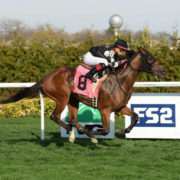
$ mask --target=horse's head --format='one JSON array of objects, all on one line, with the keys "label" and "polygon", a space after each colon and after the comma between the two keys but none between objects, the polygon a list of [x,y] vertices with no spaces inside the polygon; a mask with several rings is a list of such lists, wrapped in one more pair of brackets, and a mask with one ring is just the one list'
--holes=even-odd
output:
[{"label": "horse's head", "polygon": [[155,75],[159,76],[160,78],[164,77],[165,73],[165,71],[162,65],[160,65],[158,61],[154,58],[152,54],[145,49],[143,48],[139,48],[139,50],[137,54],[138,55],[140,55],[140,64],[138,68],[138,70],[143,72],[152,73]]}]

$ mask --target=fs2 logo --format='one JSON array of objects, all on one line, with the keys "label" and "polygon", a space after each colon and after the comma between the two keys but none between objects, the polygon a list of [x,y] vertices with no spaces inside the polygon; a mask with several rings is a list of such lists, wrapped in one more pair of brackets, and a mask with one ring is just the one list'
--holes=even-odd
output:
[{"label": "fs2 logo", "polygon": [[139,122],[137,123],[136,127],[175,127],[176,124],[175,119],[175,104],[131,104],[131,109],[138,114],[139,118]]}]

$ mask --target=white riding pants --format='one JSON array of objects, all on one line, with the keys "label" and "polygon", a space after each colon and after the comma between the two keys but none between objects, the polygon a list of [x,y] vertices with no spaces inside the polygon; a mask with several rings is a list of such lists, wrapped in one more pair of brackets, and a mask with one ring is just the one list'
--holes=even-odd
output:
[{"label": "white riding pants", "polygon": [[104,63],[107,67],[108,66],[108,62],[107,59],[99,57],[96,57],[91,54],[91,52],[87,52],[83,57],[83,62],[86,64],[91,65],[95,65],[100,63]]}]

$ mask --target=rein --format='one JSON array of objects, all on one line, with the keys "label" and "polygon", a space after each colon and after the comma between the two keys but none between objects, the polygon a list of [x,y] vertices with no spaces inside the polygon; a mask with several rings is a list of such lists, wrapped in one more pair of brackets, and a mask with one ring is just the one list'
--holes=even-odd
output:
[{"label": "rein", "polygon": [[[120,89],[124,94],[125,96],[129,96],[129,93],[125,90],[127,89],[124,89],[122,84],[119,80],[117,76],[116,75],[116,79],[118,83],[118,85]],[[132,71],[139,72],[141,71],[141,69],[137,69],[132,66],[131,63],[128,63],[128,65]],[[140,50],[134,57],[138,55],[140,52],[141,56],[140,58],[143,60],[147,58],[145,56]]]},{"label": "rein", "polygon": [[132,70],[136,72],[136,71],[139,72],[141,70],[139,69],[134,68],[130,63],[129,66],[131,69]]},{"label": "rein", "polygon": [[118,85],[121,91],[127,96],[130,94],[124,89],[117,76],[115,76],[118,83]]}]

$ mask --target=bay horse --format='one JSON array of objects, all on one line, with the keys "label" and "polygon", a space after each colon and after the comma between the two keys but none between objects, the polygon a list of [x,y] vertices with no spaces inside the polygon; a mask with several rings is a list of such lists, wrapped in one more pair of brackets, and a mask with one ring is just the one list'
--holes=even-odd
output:
[{"label": "bay horse", "polygon": [[[17,101],[24,98],[29,97],[33,97],[37,95],[40,90],[45,96],[46,96],[56,102],[56,106],[53,112],[50,117],[54,121],[68,131],[70,131],[72,126],[70,125],[74,122],[77,129],[82,133],[84,133],[91,138],[95,138],[95,135],[107,135],[109,132],[109,128],[110,124],[109,120],[111,112],[120,112],[124,115],[131,116],[132,120],[130,126],[123,130],[123,134],[129,133],[136,124],[138,120],[138,115],[126,106],[132,94],[133,90],[133,86],[140,72],[152,73],[161,77],[164,75],[164,69],[151,54],[145,48],[140,48],[133,56],[129,62],[126,69],[121,72],[118,67],[114,73],[110,73],[106,79],[102,82],[102,86],[100,88],[97,107],[101,113],[102,121],[102,127],[100,127],[94,131],[90,130],[86,126],[82,127],[78,122],[77,116],[79,104],[79,102],[89,105],[86,100],[77,94],[72,92],[74,75],[75,75],[75,68],[62,67],[52,72],[46,76],[41,80],[31,87],[23,89],[14,95],[4,100],[0,101],[0,104],[4,104]],[[67,104],[69,112],[69,125],[60,119],[60,114],[64,109]]]}]

